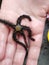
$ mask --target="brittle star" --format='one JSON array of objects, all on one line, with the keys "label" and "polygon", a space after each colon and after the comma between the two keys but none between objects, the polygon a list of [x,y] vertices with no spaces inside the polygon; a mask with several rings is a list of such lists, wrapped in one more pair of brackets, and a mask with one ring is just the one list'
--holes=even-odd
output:
[{"label": "brittle star", "polygon": [[[0,19],[0,23],[2,23],[12,28],[13,29],[15,30],[13,31],[13,40],[25,48],[26,51],[25,59],[24,60],[25,60],[28,54],[28,49],[27,49],[30,46],[27,44],[26,37],[25,37],[24,30],[28,32],[28,38],[31,39],[32,41],[35,41],[35,39],[30,36],[32,36],[32,32],[31,29],[29,27],[21,25],[21,21],[22,19],[27,18],[29,21],[31,21],[31,19],[30,16],[27,15],[21,15],[20,17],[18,17],[16,25],[12,23],[10,23],[9,21],[6,20]],[[16,37],[17,34],[21,34],[23,37],[25,42],[25,44],[22,43],[22,42],[19,41]],[[25,44],[26,44],[26,45]]]}]

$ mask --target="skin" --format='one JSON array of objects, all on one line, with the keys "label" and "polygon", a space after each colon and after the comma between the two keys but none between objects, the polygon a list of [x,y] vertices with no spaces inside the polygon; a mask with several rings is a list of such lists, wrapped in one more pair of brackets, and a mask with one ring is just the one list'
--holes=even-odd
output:
[{"label": "skin", "polygon": [[[32,20],[33,21],[28,23],[28,21],[29,20],[25,19],[22,21],[22,25],[29,26],[31,28],[32,32],[33,36],[32,34],[33,39],[34,37],[36,41],[34,42],[30,40],[30,45],[28,57],[26,65],[37,65],[38,60],[40,52],[42,41],[44,28],[46,17],[48,11],[49,14],[49,0],[27,0],[29,1],[25,0],[20,0],[22,1],[16,0],[3,0],[2,3],[2,5],[0,11],[0,18],[8,20],[15,24],[16,24],[16,21],[19,16],[23,14],[27,14],[31,16]],[[12,29],[8,27],[3,24],[0,23],[0,65],[23,65],[23,61],[25,56],[25,52],[26,53],[23,47],[15,43],[12,38],[13,29]],[[20,36],[19,35],[18,39],[23,42],[24,42],[23,38]],[[26,37],[27,36],[27,32],[25,32]]]}]

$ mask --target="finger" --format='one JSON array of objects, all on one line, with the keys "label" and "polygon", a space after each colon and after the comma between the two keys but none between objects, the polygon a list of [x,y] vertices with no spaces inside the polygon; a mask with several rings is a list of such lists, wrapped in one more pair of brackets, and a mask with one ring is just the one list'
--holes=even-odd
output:
[{"label": "finger", "polygon": [[[7,39],[9,31],[6,27],[6,26],[0,23],[0,59],[1,61],[4,57],[6,49]],[[3,50],[4,50],[4,51],[3,52]]]},{"label": "finger", "polygon": [[[37,65],[37,60],[38,60],[39,54],[40,53],[41,42],[42,42],[42,34],[39,34],[39,35],[33,37],[35,38],[35,42],[31,42],[31,45],[29,50],[29,54],[28,55],[27,65]],[[39,38],[41,38],[39,39]],[[37,44],[37,43],[39,43]],[[35,44],[34,43],[35,43]],[[38,45],[39,44],[39,45]],[[34,64],[35,63],[35,64]]]},{"label": "finger", "polygon": [[[8,20],[9,22],[11,22],[15,24],[16,23],[17,16],[15,12],[16,11],[16,7],[15,7],[16,6],[16,2],[15,2],[16,0],[4,0],[2,2],[1,10],[0,10],[0,17],[2,19]],[[5,59],[3,60],[2,65],[11,65],[13,60],[13,57],[15,53],[15,51],[16,50],[15,47],[16,45],[15,46],[13,41],[12,42],[10,38],[12,38],[12,36],[10,37],[10,35],[9,36],[10,37],[7,44],[7,47],[6,47],[6,55],[5,55]],[[11,8],[11,4],[13,4]],[[12,34],[12,33],[9,33]],[[11,41],[11,42],[10,41]],[[11,44],[12,43],[12,44]],[[8,63],[7,63],[8,62]]]},{"label": "finger", "polygon": [[[14,8],[11,12],[10,7],[8,7],[10,2],[11,3],[11,1],[10,0],[2,0],[2,6],[1,6],[1,10],[0,10],[0,17],[1,19],[9,20],[12,21],[14,23],[15,20],[16,20],[16,16],[13,10],[15,10]],[[4,50],[6,46],[6,44],[5,44],[6,41],[4,42],[4,41],[2,42],[0,46],[1,49],[0,49],[0,57],[1,57],[1,60],[3,58],[4,55],[4,52],[6,51]],[[0,27],[2,26],[3,28],[4,33],[1,34],[3,38],[3,39],[7,40],[7,37],[6,37],[8,35],[8,30],[4,30],[4,28],[7,29],[1,25]],[[3,50],[5,51],[3,52]],[[8,4],[7,4],[8,1]],[[9,11],[8,8],[9,8]],[[1,45],[3,45],[1,46]],[[13,3],[14,3],[14,2]],[[7,8],[6,7],[7,7]],[[5,37],[5,38],[4,38]],[[4,42],[4,43],[3,42]],[[3,47],[4,46],[4,47]],[[2,54],[1,54],[2,53]]]},{"label": "finger", "polygon": [[[24,48],[21,46],[17,44],[17,48],[14,59],[13,65],[23,65],[25,54],[26,53]],[[23,37],[19,37],[19,41],[23,42],[24,43]]]},{"label": "finger", "polygon": [[33,29],[32,30],[33,36],[32,37],[36,36],[35,37],[36,44],[34,41],[33,44],[30,45],[34,46],[33,45],[40,47],[41,47],[42,39],[44,29],[45,25],[45,20],[41,21],[37,20],[33,20],[36,22],[32,22]]},{"label": "finger", "polygon": [[[45,22],[42,22],[42,21],[36,21],[36,23],[34,23],[35,24],[35,26],[33,25],[33,29],[35,29],[34,31],[37,31],[37,32],[35,32],[35,33],[33,37],[34,37],[35,40],[35,42],[32,41],[30,42],[30,49],[29,48],[28,61],[27,61],[27,65],[33,65],[35,61],[35,65],[37,65],[38,57],[39,57],[40,49],[41,48],[41,44],[42,44],[42,36],[43,36],[44,25],[45,25]],[[37,26],[38,29],[35,28]],[[30,61],[30,60],[32,60]],[[31,62],[32,61],[32,62]]]},{"label": "finger", "polygon": [[5,57],[3,61],[2,62],[3,65],[12,65],[14,56],[15,54],[16,49],[16,45],[12,38],[12,32],[13,34],[12,30],[9,35],[8,40],[6,51]]}]

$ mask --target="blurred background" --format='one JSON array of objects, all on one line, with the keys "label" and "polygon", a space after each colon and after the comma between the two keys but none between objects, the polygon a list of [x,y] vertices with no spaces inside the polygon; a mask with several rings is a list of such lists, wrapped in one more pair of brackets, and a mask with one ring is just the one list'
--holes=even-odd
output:
[{"label": "blurred background", "polygon": [[45,27],[43,35],[43,39],[41,48],[39,57],[38,61],[38,65],[49,65],[49,43],[47,39],[47,33],[49,29],[49,15],[47,15],[48,20],[46,20]]}]

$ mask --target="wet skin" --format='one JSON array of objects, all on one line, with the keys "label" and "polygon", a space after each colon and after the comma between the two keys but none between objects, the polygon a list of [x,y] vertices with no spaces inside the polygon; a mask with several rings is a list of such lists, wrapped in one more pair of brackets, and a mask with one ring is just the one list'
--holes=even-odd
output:
[{"label": "wet skin", "polygon": [[[30,28],[26,26],[21,25],[21,20],[25,18],[27,18],[30,22],[31,20],[30,16],[26,15],[23,15],[21,16],[17,19],[17,21],[16,25],[13,24],[8,21],[0,19],[0,23],[2,23],[12,28],[13,30],[14,28],[13,35],[13,40],[17,43],[24,47],[24,48],[26,51],[26,55],[25,56],[23,65],[25,64],[25,61],[27,58],[29,46],[29,43],[28,45],[29,41],[30,38],[33,42],[34,41],[36,40],[30,36],[32,36],[32,32]],[[22,35],[24,39],[26,45],[25,45],[16,38],[16,34],[17,36],[18,34]],[[26,39],[24,32],[24,30],[28,32],[28,38],[28,43],[27,42]]]}]

